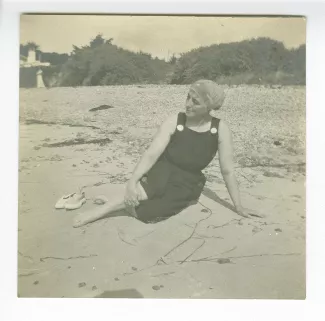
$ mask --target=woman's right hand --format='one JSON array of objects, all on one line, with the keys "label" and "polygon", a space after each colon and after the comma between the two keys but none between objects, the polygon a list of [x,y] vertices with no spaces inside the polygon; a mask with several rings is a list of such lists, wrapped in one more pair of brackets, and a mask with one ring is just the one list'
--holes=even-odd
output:
[{"label": "woman's right hand", "polygon": [[126,207],[135,207],[139,205],[137,189],[137,185],[135,181],[129,180],[126,186],[126,188],[124,200]]}]

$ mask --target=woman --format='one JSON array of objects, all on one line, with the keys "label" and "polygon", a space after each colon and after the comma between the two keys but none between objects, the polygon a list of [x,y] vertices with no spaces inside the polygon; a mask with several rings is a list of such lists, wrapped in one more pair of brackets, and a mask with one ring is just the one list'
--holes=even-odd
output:
[{"label": "woman", "polygon": [[239,193],[234,171],[233,158],[233,146],[231,132],[226,122],[213,117],[209,114],[213,110],[218,110],[222,105],[225,98],[224,91],[213,82],[208,80],[199,80],[190,87],[186,102],[186,112],[168,117],[158,130],[150,146],[143,155],[126,186],[125,195],[117,195],[113,201],[102,206],[93,211],[85,212],[79,215],[76,220],[74,226],[78,227],[94,221],[104,217],[115,216],[116,211],[127,210],[125,214],[133,216],[145,223],[157,222],[168,218],[178,213],[199,198],[206,181],[202,171],[212,160],[218,151],[221,172],[237,213],[244,217],[249,217],[241,205]]}]

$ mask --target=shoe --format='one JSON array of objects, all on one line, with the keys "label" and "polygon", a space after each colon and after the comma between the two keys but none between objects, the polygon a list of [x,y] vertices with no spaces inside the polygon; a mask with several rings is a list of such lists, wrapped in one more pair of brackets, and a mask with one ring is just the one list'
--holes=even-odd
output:
[{"label": "shoe", "polygon": [[55,205],[55,208],[58,209],[64,209],[65,207],[66,202],[76,193],[74,193],[67,195],[63,196],[59,199]]},{"label": "shoe", "polygon": [[73,196],[72,196],[66,201],[65,205],[65,209],[68,210],[74,210],[80,208],[86,201],[85,194],[83,193],[74,193]]}]

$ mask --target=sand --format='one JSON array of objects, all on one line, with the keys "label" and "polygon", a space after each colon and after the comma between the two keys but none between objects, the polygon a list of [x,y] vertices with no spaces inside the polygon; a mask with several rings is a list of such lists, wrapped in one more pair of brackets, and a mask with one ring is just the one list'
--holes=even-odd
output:
[{"label": "sand", "polygon": [[[257,113],[252,122],[256,131],[263,132],[265,137],[272,135],[280,140],[281,146],[261,138],[255,152],[250,147],[236,152],[236,169],[244,206],[263,214],[264,218],[243,219],[228,208],[231,202],[219,171],[217,160],[207,169],[208,184],[198,203],[191,206],[178,215],[158,224],[144,224],[133,218],[122,216],[104,219],[77,229],[72,227],[74,218],[82,210],[96,207],[92,199],[99,194],[114,197],[116,191],[123,192],[125,183],[130,175],[142,150],[146,147],[155,129],[150,123],[153,114],[161,117],[171,111],[170,101],[163,110],[160,104],[154,105],[154,95],[162,94],[156,100],[170,99],[170,92],[180,90],[177,97],[181,97],[183,87],[172,86],[159,88],[154,86],[126,88],[102,88],[66,88],[21,90],[18,246],[18,297],[112,297],[157,298],[305,299],[305,179],[303,166],[304,156],[297,142],[303,142],[302,121],[295,127],[291,119],[304,119],[299,111],[304,101],[294,102],[286,107],[281,126],[259,125],[266,122],[264,112]],[[82,186],[88,200],[82,209],[72,211],[56,210],[53,205],[63,195],[78,191]],[[104,103],[115,107],[111,109],[98,111],[95,116],[87,110]],[[237,145],[241,147],[251,131],[246,128],[239,132]],[[274,89],[256,89],[256,97],[274,95]],[[142,105],[135,99],[131,105],[130,100],[135,92],[148,98]],[[71,145],[55,147],[49,145],[69,141],[73,140]],[[102,144],[86,144],[93,139],[103,139]],[[286,143],[293,140],[297,143],[288,150]],[[31,119],[46,122],[42,125],[26,121]],[[299,89],[289,88],[286,95],[291,95]],[[243,97],[253,88],[242,89]],[[73,102],[73,95],[77,95],[80,100]],[[277,94],[287,98],[284,90]],[[89,127],[70,127],[71,124]],[[180,99],[174,108],[179,109]]]}]

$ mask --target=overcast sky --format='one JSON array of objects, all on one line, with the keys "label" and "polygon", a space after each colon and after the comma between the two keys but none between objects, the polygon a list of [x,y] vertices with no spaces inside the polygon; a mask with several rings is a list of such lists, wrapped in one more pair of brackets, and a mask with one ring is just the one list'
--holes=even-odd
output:
[{"label": "overcast sky", "polygon": [[178,54],[200,46],[205,46],[213,44],[233,42],[256,37],[269,37],[283,42],[287,48],[297,47],[306,42],[306,22],[304,18],[242,17],[204,17],[148,16],[116,16],[72,15],[21,15],[21,36],[20,43],[25,43],[29,41],[33,41],[40,45],[40,49],[45,52],[71,53],[72,45],[81,46],[89,43],[90,39],[95,37],[98,33],[102,33],[103,37],[107,39],[112,38],[115,45],[134,51],[143,51],[158,57],[167,59],[173,53]]}]

